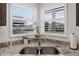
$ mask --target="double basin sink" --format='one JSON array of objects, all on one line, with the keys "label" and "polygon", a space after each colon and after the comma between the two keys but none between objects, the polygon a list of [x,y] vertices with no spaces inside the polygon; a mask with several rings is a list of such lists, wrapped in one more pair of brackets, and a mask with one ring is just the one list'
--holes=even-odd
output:
[{"label": "double basin sink", "polygon": [[29,54],[42,55],[49,54],[56,55],[60,54],[59,50],[54,47],[25,47],[18,53],[21,55]]}]

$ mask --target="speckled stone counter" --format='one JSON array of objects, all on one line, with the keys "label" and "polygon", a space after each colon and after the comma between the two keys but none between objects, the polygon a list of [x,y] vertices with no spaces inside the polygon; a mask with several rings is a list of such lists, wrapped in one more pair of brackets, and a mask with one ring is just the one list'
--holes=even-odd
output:
[{"label": "speckled stone counter", "polygon": [[[45,42],[47,43],[42,43],[41,46],[50,46],[55,47],[61,52],[61,56],[79,56],[79,49],[77,50],[73,50],[69,48],[69,44],[60,43],[52,42]],[[24,47],[31,46],[35,46],[33,47],[38,46],[38,44],[33,42],[27,45],[22,44],[11,46],[13,47],[8,47],[0,48],[0,56],[17,56],[19,51]],[[46,55],[45,54],[45,56],[46,56]],[[49,56],[50,56],[50,55],[49,54]]]}]

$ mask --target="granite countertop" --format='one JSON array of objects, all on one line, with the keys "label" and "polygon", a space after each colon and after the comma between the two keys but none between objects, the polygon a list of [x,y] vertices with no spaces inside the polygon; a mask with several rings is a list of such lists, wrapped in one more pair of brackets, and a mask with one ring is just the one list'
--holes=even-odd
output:
[{"label": "granite countertop", "polygon": [[[47,42],[45,43],[44,43],[40,46],[50,46],[55,47],[61,52],[61,56],[79,56],[79,48],[78,50],[74,50],[70,49],[68,44],[64,44],[52,43]],[[0,56],[14,56],[18,55],[18,52],[24,47],[30,46],[34,47],[38,45],[34,43],[30,43],[32,44],[26,45],[22,44],[13,46],[11,47],[0,48]]]}]

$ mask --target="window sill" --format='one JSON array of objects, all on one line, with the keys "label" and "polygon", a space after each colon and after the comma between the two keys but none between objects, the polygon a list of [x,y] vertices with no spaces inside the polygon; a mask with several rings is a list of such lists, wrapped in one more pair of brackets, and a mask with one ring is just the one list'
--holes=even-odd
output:
[{"label": "window sill", "polygon": [[17,37],[28,36],[29,36],[36,34],[32,32],[27,33],[29,32],[21,34],[11,34],[10,37]]},{"label": "window sill", "polygon": [[58,37],[62,37],[65,38],[63,37],[68,37],[67,34],[62,33],[64,34],[56,33],[45,33],[45,35],[50,36]]}]

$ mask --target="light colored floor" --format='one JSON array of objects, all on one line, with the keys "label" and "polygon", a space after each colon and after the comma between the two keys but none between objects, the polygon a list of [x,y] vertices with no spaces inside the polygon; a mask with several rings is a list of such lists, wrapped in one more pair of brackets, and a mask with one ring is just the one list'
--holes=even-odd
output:
[{"label": "light colored floor", "polygon": [[[42,46],[50,46],[55,47],[61,52],[62,56],[79,56],[79,49],[77,50],[72,50],[70,49],[68,43],[67,45],[55,43],[45,42],[47,43],[42,43],[41,47]],[[38,44],[34,42],[29,43],[31,44],[25,45],[23,44],[17,45],[10,47],[0,48],[0,56],[13,56],[17,55],[20,50],[24,47],[29,46],[35,46],[33,47],[38,46]]]}]

